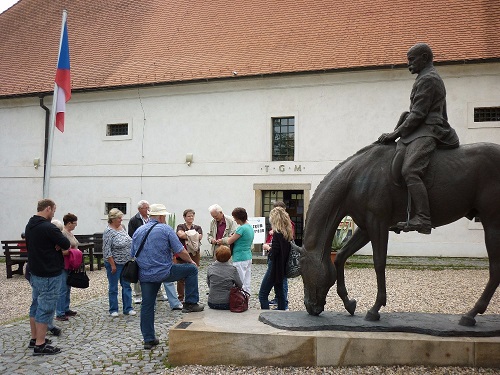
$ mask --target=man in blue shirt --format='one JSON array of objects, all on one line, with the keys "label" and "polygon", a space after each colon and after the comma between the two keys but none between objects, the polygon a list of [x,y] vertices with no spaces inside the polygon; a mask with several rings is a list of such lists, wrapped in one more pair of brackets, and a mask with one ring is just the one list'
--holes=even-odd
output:
[{"label": "man in blue shirt", "polygon": [[[151,204],[150,209],[150,219],[148,223],[140,227],[134,232],[131,251],[131,256],[134,257],[147,234],[144,246],[136,261],[139,267],[139,279],[142,291],[141,320],[141,330],[144,340],[144,349],[150,349],[159,344],[159,340],[155,337],[154,320],[156,295],[163,282],[171,282],[185,279],[185,303],[182,311],[186,313],[203,311],[204,306],[199,304],[198,277],[198,270],[197,266],[183,246],[173,228],[166,224],[166,217],[168,213],[165,206],[161,204]],[[174,264],[172,260],[174,253],[187,263]]]}]

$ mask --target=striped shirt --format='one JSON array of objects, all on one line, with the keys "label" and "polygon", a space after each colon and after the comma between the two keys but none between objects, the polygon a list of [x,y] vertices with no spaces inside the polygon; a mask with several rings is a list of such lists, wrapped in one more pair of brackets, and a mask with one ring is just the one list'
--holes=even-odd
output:
[{"label": "striped shirt", "polygon": [[108,226],[105,230],[103,234],[103,256],[106,261],[109,257],[113,257],[115,264],[125,264],[130,258],[130,252],[132,241],[126,230],[122,226],[120,230],[116,230]]}]

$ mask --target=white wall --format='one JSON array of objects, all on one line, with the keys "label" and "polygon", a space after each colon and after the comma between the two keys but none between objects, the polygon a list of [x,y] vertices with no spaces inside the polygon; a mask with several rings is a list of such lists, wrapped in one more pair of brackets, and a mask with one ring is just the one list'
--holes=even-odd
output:
[{"label": "white wall", "polygon": [[[394,127],[401,112],[408,109],[410,93],[414,78],[406,69],[300,75],[288,77],[246,79],[91,93],[75,93],[67,106],[65,133],[55,132],[50,195],[58,205],[56,217],[60,218],[69,211],[80,217],[76,234],[85,234],[101,231],[105,228],[104,201],[116,198],[126,201],[134,215],[137,201],[145,199],[152,203],[164,203],[180,222],[183,209],[190,207],[197,211],[196,221],[206,232],[210,219],[208,205],[219,203],[229,215],[235,206],[244,206],[252,217],[254,213],[254,183],[311,183],[313,191],[326,173],[340,162]],[[42,196],[43,168],[33,169],[33,158],[43,158],[44,114],[37,98],[0,100],[0,178],[0,188],[8,206],[0,226],[0,239],[16,239],[35,210],[37,200]],[[485,141],[500,143],[500,128],[469,128],[471,108],[478,103],[500,106],[500,64],[438,67],[447,87],[449,119],[463,143]],[[435,231],[430,237],[414,234],[390,235],[390,254],[405,255],[484,256],[483,230],[470,229],[469,221],[463,220]],[[271,117],[296,116],[296,155],[294,162],[271,162]],[[125,122],[131,124],[132,136],[125,140],[105,140],[105,124]],[[195,159],[190,167],[185,164],[186,153],[193,153]],[[51,104],[51,97],[45,97],[45,104]],[[286,167],[282,173],[277,166],[282,164]]]}]

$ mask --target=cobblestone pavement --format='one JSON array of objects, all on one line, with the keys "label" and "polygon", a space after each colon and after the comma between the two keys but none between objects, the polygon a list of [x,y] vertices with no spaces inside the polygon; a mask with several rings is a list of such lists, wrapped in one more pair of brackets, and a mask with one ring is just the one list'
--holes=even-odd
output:
[{"label": "cobblestone pavement", "polygon": [[[140,309],[137,304],[138,316],[120,316],[116,318],[109,317],[107,295],[98,296],[72,306],[78,311],[78,315],[67,322],[56,322],[64,330],[60,337],[48,336],[64,351],[59,355],[34,357],[32,349],[27,349],[29,338],[29,322],[25,315],[13,322],[0,325],[0,374],[174,374],[233,374],[238,373],[253,374],[298,373],[323,374],[368,374],[372,373],[397,374],[463,374],[476,373],[491,374],[500,373],[494,369],[448,368],[432,369],[421,367],[394,367],[384,368],[378,367],[348,368],[298,368],[291,369],[265,368],[236,368],[229,366],[204,367],[200,366],[187,366],[169,369],[168,356],[168,330],[180,320],[184,314],[178,311],[171,311],[167,302],[157,302],[155,326],[160,345],[152,350],[143,350],[139,321]],[[417,284],[421,278],[432,279],[433,283],[446,283],[441,280],[453,280],[452,285],[461,283],[452,278],[484,278],[487,274],[486,263],[471,266],[477,269],[461,271],[409,271],[409,284]],[[367,299],[367,307],[373,300],[372,294],[376,292],[373,281],[365,286],[360,282],[369,276],[374,279],[373,269],[368,265],[366,269],[352,269],[350,277],[353,295],[360,296],[360,300]],[[254,263],[252,267],[252,289],[251,308],[258,308],[257,293],[266,268],[265,264]],[[303,308],[301,279],[289,280],[289,293],[290,303],[293,310]],[[200,301],[206,304],[207,294],[206,279],[206,267],[210,260],[203,259],[199,275]],[[389,284],[392,276],[396,281],[407,278],[406,270],[388,271]],[[485,282],[481,282],[471,290],[475,297],[467,296],[466,300],[472,303],[482,290]],[[488,313],[500,313],[500,305],[497,292]],[[333,309],[342,309],[333,289],[331,300],[339,305],[332,305]],[[405,311],[412,311],[416,306],[412,300],[410,306],[399,306]],[[444,312],[434,307],[424,307],[419,311]],[[452,306],[461,305],[464,299],[463,294]],[[398,300],[407,299],[396,296],[390,301],[395,305]],[[363,289],[368,289],[370,294],[365,299],[362,294]],[[104,272],[100,277],[101,283],[105,283]],[[425,300],[425,295],[417,297],[418,301]],[[448,301],[451,297],[446,295],[442,298]],[[430,278],[425,272],[433,272]],[[103,291],[107,291],[107,287],[102,284]],[[456,290],[449,295],[457,295]],[[433,291],[436,285],[430,285]],[[204,350],[202,347],[193,350]],[[416,294],[413,289],[410,294]]]},{"label": "cobblestone pavement", "polygon": [[[33,356],[33,349],[28,349],[30,326],[27,318],[0,326],[0,374],[164,374],[168,363],[168,330],[185,315],[179,311],[171,311],[167,301],[158,301],[155,319],[155,329],[161,344],[153,350],[143,350],[142,337],[140,330],[140,305],[135,305],[138,313],[136,316],[126,316],[121,314],[116,318],[110,318],[108,311],[108,299],[105,295],[71,307],[79,312],[67,322],[54,322],[64,330],[60,337],[48,336],[64,352],[51,356]],[[206,286],[206,265],[210,262],[204,259],[200,268],[199,280],[200,290],[200,301],[206,305],[208,288]],[[255,264],[252,269],[253,293],[257,291],[266,268],[265,264]],[[252,308],[256,308],[257,298],[252,298]]]}]

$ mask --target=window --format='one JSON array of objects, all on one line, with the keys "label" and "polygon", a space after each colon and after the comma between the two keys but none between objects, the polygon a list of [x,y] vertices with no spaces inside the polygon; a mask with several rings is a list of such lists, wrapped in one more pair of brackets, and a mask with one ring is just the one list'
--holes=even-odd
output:
[{"label": "window", "polygon": [[109,211],[113,208],[116,208],[120,210],[125,216],[127,213],[127,203],[119,202],[106,202],[105,205],[105,210],[104,215],[108,215]]},{"label": "window", "polygon": [[294,127],[295,117],[283,117],[281,118],[272,118],[272,134],[273,138],[272,147],[272,161],[294,161],[294,147],[295,131]]},{"label": "window", "polygon": [[127,136],[128,134],[128,128],[129,128],[127,123],[119,123],[117,124],[107,124],[106,131],[106,136]]},{"label": "window", "polygon": [[500,107],[481,107],[477,108],[474,108],[474,122],[495,122],[500,121]]},{"label": "window", "polygon": [[498,102],[484,101],[482,102],[469,102],[467,105],[467,124],[469,129],[496,128],[500,128],[500,106]]}]

